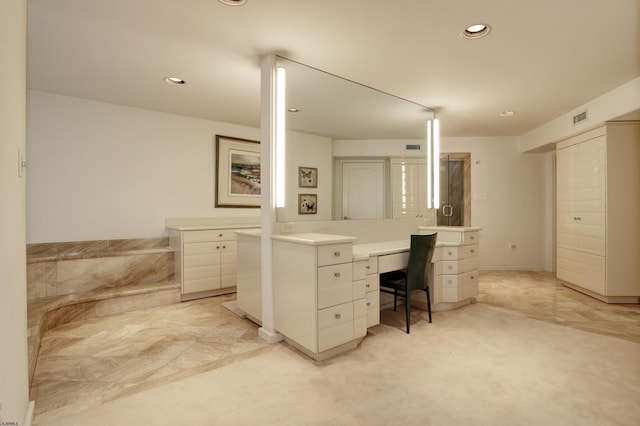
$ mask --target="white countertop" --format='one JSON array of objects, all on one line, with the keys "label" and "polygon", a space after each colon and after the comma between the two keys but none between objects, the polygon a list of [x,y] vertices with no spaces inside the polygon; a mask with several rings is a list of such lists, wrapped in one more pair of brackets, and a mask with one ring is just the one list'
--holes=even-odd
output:
[{"label": "white countertop", "polygon": [[317,233],[301,233],[299,234],[290,234],[272,235],[272,240],[284,241],[308,245],[322,245],[346,243],[351,243],[357,241],[357,238],[348,236]]},{"label": "white countertop", "polygon": [[252,229],[247,229],[237,230],[235,233],[238,235],[253,237],[261,237],[261,229],[259,228],[250,228]]},{"label": "white countertop", "polygon": [[422,230],[447,231],[470,232],[479,231],[483,228],[477,227],[454,226],[429,226],[423,225],[418,227],[418,228]]},{"label": "white countertop", "polygon": [[203,230],[218,229],[240,229],[261,228],[260,217],[211,217],[209,218],[169,218],[165,219],[165,226],[169,229],[183,231]]}]

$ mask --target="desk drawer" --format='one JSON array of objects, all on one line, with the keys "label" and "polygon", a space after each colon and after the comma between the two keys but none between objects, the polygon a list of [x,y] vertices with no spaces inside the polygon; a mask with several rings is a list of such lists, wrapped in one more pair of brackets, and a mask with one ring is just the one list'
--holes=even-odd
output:
[{"label": "desk drawer", "polygon": [[399,270],[407,267],[409,255],[408,250],[407,252],[395,253],[396,254],[383,255],[378,257],[378,272],[381,273]]},{"label": "desk drawer", "polygon": [[335,244],[318,246],[318,266],[330,265],[351,262],[353,258],[352,253],[352,243],[346,243],[344,244]]},{"label": "desk drawer", "polygon": [[366,272],[367,274],[371,274],[379,272],[378,271],[378,258],[379,257],[375,256],[374,257],[370,257],[366,262],[366,268],[365,266]]},{"label": "desk drawer", "polygon": [[204,230],[202,231],[185,231],[183,234],[185,243],[200,242],[207,242],[229,240],[236,240],[236,233],[232,230]]},{"label": "desk drawer", "polygon": [[350,302],[324,309],[318,310],[318,351],[321,352],[332,348],[339,345],[353,340],[354,336],[353,316],[354,312],[353,302]]},{"label": "desk drawer", "polygon": [[479,232],[477,231],[469,231],[471,232],[466,232],[462,233],[462,244],[468,245],[469,244],[478,244],[479,242]]},{"label": "desk drawer", "polygon": [[477,256],[479,247],[476,243],[472,245],[469,245],[453,247],[442,247],[442,260],[459,260],[471,257]]},{"label": "desk drawer", "polygon": [[365,285],[366,289],[367,292],[376,291],[379,289],[379,275],[377,274],[371,274],[366,276],[366,281]]},{"label": "desk drawer", "polygon": [[366,307],[367,323],[367,327],[371,327],[380,324],[380,295],[379,291],[373,291],[367,293],[366,298]]},{"label": "desk drawer", "polygon": [[442,261],[442,274],[458,274],[478,269],[479,265],[479,257],[472,257],[470,258],[464,259],[456,261]]},{"label": "desk drawer", "polygon": [[318,285],[317,289],[318,293],[318,309],[322,309],[328,307],[351,301],[353,296],[352,263],[344,263],[342,264],[319,267],[317,271]]}]

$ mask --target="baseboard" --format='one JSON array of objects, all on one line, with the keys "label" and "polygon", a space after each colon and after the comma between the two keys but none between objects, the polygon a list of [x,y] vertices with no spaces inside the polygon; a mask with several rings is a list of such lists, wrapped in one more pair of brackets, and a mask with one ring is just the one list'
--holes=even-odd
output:
[{"label": "baseboard", "polygon": [[30,399],[27,409],[24,422],[23,424],[26,426],[31,426],[33,421],[35,410],[35,401]]}]

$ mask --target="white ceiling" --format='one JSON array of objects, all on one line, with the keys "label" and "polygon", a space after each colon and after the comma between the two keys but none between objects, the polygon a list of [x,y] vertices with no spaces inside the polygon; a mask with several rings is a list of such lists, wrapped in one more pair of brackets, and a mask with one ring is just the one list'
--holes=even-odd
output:
[{"label": "white ceiling", "polygon": [[[534,0],[248,0],[244,6],[231,7],[214,0],[28,0],[28,85],[30,89],[257,127],[260,119],[260,55],[275,53],[438,110],[443,136],[486,136],[521,135],[633,79],[640,76],[640,0]],[[482,39],[470,41],[459,36],[464,27],[478,22],[491,24],[492,32]],[[170,86],[163,82],[164,76],[177,75],[188,81],[184,86]],[[497,117],[503,109],[517,112],[510,118]]]}]

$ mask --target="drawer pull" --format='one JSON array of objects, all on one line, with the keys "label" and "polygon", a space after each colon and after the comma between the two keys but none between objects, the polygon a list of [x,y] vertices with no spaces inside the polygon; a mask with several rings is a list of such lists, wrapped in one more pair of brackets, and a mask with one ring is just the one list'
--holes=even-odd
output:
[{"label": "drawer pull", "polygon": [[339,278],[341,276],[340,272],[335,272],[334,275],[335,278]]},{"label": "drawer pull", "polygon": [[473,240],[476,238],[474,236],[470,236],[470,239]]},{"label": "drawer pull", "polygon": [[216,249],[220,249],[220,246],[216,246]]},{"label": "drawer pull", "polygon": [[448,254],[449,255],[451,256],[453,254],[452,251],[449,251]]},{"label": "drawer pull", "polygon": [[448,282],[450,284],[452,284],[452,280],[449,279]]},{"label": "drawer pull", "polygon": [[475,250],[473,249],[470,250],[471,253],[475,253]]},{"label": "drawer pull", "polygon": [[222,237],[224,235],[221,233],[220,232],[219,237]]},{"label": "drawer pull", "polygon": [[366,304],[367,306],[371,306],[371,302],[368,301]]},{"label": "drawer pull", "polygon": [[226,247],[226,245],[223,245],[222,248],[225,249]]},{"label": "drawer pull", "polygon": [[334,255],[335,257],[339,257],[341,256],[341,252],[340,251],[336,251],[335,253],[334,251]]},{"label": "drawer pull", "polygon": [[450,264],[448,267],[449,270],[452,270],[453,268],[452,264],[451,266]]},{"label": "drawer pull", "polygon": [[474,276],[470,276],[470,279],[473,280],[474,278]]},{"label": "drawer pull", "polygon": [[367,265],[366,268],[368,270],[372,269],[371,268],[370,265]]},{"label": "drawer pull", "polygon": [[336,319],[340,319],[341,318],[341,314],[339,313],[337,313],[334,315]]},{"label": "drawer pull", "polygon": [[367,288],[370,288],[371,286],[368,282],[366,285]]},{"label": "drawer pull", "polygon": [[573,220],[578,221],[582,220],[582,218],[580,217],[573,217]]}]

